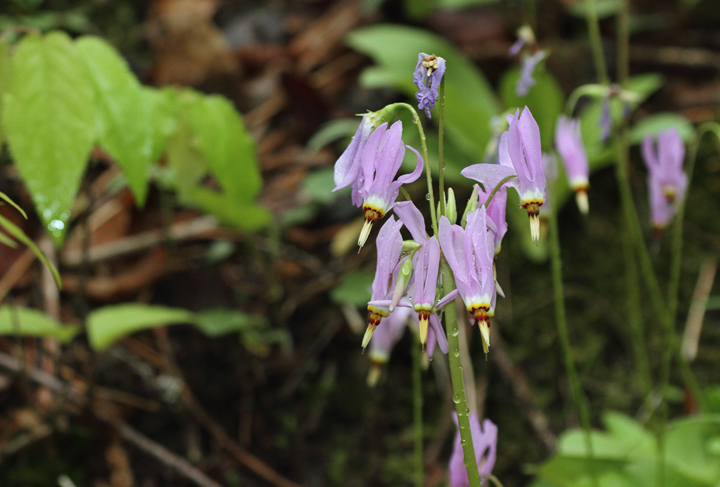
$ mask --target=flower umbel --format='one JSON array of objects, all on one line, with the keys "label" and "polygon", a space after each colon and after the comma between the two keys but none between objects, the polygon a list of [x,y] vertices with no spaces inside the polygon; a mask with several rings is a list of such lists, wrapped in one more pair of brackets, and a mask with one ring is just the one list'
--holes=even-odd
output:
[{"label": "flower umbel", "polygon": [[[472,441],[475,453],[477,467],[481,475],[487,475],[491,474],[496,461],[497,451],[497,438],[498,428],[490,419],[484,419],[481,426],[476,412],[471,412],[469,418]],[[450,487],[469,487],[469,481],[464,462],[464,456],[459,429],[457,431],[449,464]],[[457,412],[453,412],[453,418],[457,429],[458,425]],[[486,479],[482,479],[482,485],[486,485]]]},{"label": "flower umbel", "polygon": [[420,53],[418,56],[418,62],[413,77],[414,82],[419,91],[416,94],[416,98],[419,103],[418,108],[424,110],[428,118],[431,118],[431,114],[430,109],[435,107],[439,96],[438,90],[446,68],[445,61],[442,57]]},{"label": "flower umbel", "polygon": [[587,196],[589,169],[587,155],[582,140],[580,130],[580,121],[577,119],[571,119],[561,115],[558,119],[555,134],[555,146],[562,158],[570,186],[576,192],[576,200],[578,207],[583,214],[587,214],[589,208]]}]

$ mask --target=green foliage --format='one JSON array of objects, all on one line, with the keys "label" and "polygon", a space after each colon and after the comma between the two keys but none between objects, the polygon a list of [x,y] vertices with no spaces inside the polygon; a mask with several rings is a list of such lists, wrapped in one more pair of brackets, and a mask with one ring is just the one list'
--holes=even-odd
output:
[{"label": "green foliage", "polygon": [[259,346],[270,343],[287,341],[287,335],[267,327],[267,321],[263,316],[244,313],[238,310],[218,309],[195,313],[179,308],[131,303],[103,307],[89,314],[87,320],[87,329],[89,341],[92,348],[98,351],[104,350],[117,340],[127,335],[140,331],[175,324],[193,324],[207,336],[216,337],[235,332],[242,332],[244,340],[252,351]]},{"label": "green foliage", "polygon": [[49,337],[57,339],[64,343],[68,342],[78,334],[80,330],[79,325],[63,325],[56,321],[46,314],[40,311],[32,309],[5,305],[0,308],[0,335],[42,337]]},{"label": "green foliage", "polygon": [[[157,89],[142,86],[115,49],[98,37],[86,36],[74,41],[62,32],[52,32],[46,36],[28,35],[22,39],[10,58],[5,42],[0,42],[0,91],[5,95],[0,101],[0,114],[3,123],[0,138],[7,137],[13,159],[31,195],[38,214],[58,246],[62,243],[80,182],[93,144],[97,144],[111,156],[121,168],[139,207],[144,205],[154,164],[166,153],[173,171],[172,186],[178,190],[182,202],[209,212],[225,223],[249,230],[261,228],[270,221],[270,212],[254,203],[261,187],[261,178],[255,154],[255,144],[245,129],[241,118],[229,101],[218,96],[206,96],[189,90]],[[205,185],[205,176],[212,175],[222,190],[214,191]]]},{"label": "green foliage", "polygon": [[[594,431],[591,436],[596,460],[595,465],[602,486],[634,487],[653,487],[657,485],[659,474],[657,442],[655,436],[634,420],[621,414],[609,412],[602,416],[607,432]],[[720,481],[720,452],[715,448],[720,440],[720,415],[706,415],[676,421],[670,424],[666,438],[666,458],[665,485],[669,487],[715,487]],[[572,430],[564,433],[560,440],[557,454],[539,468],[538,473],[540,478],[533,487],[578,487],[590,485],[590,466],[585,447],[583,432],[579,430]]]},{"label": "green foliage", "polygon": [[0,216],[0,226],[12,236],[23,243],[28,246],[31,250],[43,263],[51,272],[58,288],[62,288],[61,278],[55,266],[49,261],[45,255],[29,237],[18,227],[4,217]]},{"label": "green foliage", "polygon": [[86,36],[76,41],[77,48],[87,67],[87,71],[94,86],[97,136],[100,146],[109,153],[123,170],[138,205],[143,206],[146,198],[149,167],[153,153],[153,140],[151,104],[146,103],[146,98],[139,82],[130,71],[126,63],[112,47],[104,41],[96,37]]},{"label": "green foliage", "polygon": [[660,132],[672,128],[676,128],[683,139],[687,144],[695,138],[695,129],[690,121],[685,117],[675,113],[667,112],[663,112],[647,116],[638,121],[629,131],[629,139],[631,144],[640,144],[646,136],[651,134],[656,135]]},{"label": "green foliage", "polygon": [[87,318],[87,329],[89,341],[92,348],[99,351],[103,350],[122,337],[138,331],[179,323],[191,323],[195,317],[191,312],[181,309],[132,303],[104,307],[90,313]]},{"label": "green foliage", "polygon": [[358,307],[365,306],[371,297],[371,288],[374,276],[373,273],[366,271],[356,271],[347,274],[339,285],[335,287],[331,293],[331,298],[335,303],[340,304],[349,303]]},{"label": "green foliage", "polygon": [[92,96],[93,88],[76,47],[65,33],[53,32],[44,37],[27,36],[20,42],[12,59],[3,117],[6,134],[14,161],[32,196],[40,217],[58,246],[62,243],[74,201],[93,141],[95,119]]}]

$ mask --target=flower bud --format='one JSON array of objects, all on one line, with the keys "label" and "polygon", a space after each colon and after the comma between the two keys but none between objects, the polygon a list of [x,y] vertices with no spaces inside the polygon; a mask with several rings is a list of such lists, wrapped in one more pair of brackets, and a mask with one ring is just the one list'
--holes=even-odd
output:
[{"label": "flower bud", "polygon": [[402,252],[408,252],[416,250],[421,247],[421,244],[420,244],[413,240],[404,240],[403,243],[402,248]]},{"label": "flower bud", "polygon": [[389,308],[391,312],[394,310],[400,300],[405,294],[413,273],[413,264],[412,257],[409,255],[401,265],[393,293],[391,304]]},{"label": "flower bud", "polygon": [[467,215],[478,209],[479,195],[479,188],[476,184],[473,188],[473,191],[468,201],[462,217],[461,223],[463,228],[465,228],[467,223]]},{"label": "flower bud", "polygon": [[447,217],[451,224],[455,224],[457,220],[457,209],[455,196],[452,188],[448,188],[448,193],[446,205],[446,212],[445,216]]}]

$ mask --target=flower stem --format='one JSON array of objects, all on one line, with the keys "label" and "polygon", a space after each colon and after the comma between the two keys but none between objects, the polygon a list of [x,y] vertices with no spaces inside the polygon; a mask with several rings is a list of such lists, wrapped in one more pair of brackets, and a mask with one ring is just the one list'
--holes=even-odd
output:
[{"label": "flower stem", "polygon": [[426,175],[431,218],[434,234],[438,234],[438,227],[434,194],[432,183],[432,179],[429,161],[426,138],[420,118],[415,110],[411,105],[404,103],[397,104],[410,111],[413,119],[413,123],[417,126],[421,141],[423,152],[425,171],[426,169]]},{"label": "flower stem", "polygon": [[[469,487],[481,487],[481,480],[476,461],[475,452],[470,429],[469,412],[464,387],[459,344],[459,325],[456,312],[455,300],[444,307],[445,326],[447,335],[449,351],[448,355],[453,391],[453,398],[458,419],[459,430],[461,437],[464,456],[464,462],[468,475]],[[456,288],[453,273],[446,261],[441,259],[441,270],[443,282],[443,292],[447,294]]]},{"label": "flower stem", "polygon": [[423,450],[423,420],[422,415],[423,405],[420,348],[416,340],[413,340],[411,346],[412,350],[413,386],[413,401],[414,433],[415,487],[423,487],[424,481]]},{"label": "flower stem", "polygon": [[596,9],[595,0],[585,0],[586,18],[589,36],[592,49],[596,72],[597,76],[601,83],[607,85],[609,81],[603,50],[601,34]]},{"label": "flower stem", "polygon": [[439,190],[440,216],[446,215],[444,185],[444,170],[445,166],[444,159],[444,110],[445,88],[445,79],[442,78],[439,88],[439,94],[438,105],[439,113],[438,128],[439,132],[438,145],[439,167]]},{"label": "flower stem", "polygon": [[592,481],[595,487],[599,485],[597,475],[590,425],[590,421],[587,400],[582,391],[572,357],[571,347],[567,328],[562,275],[562,265],[560,252],[559,235],[556,213],[550,212],[549,219],[549,244],[551,260],[556,322],[563,355],[564,363],[572,391],[573,397],[579,414],[585,441],[586,453],[589,460],[589,464]]},{"label": "flower stem", "polygon": [[488,479],[492,482],[495,487],[504,487],[503,485],[497,477],[491,474],[480,474],[480,477],[484,479]]}]

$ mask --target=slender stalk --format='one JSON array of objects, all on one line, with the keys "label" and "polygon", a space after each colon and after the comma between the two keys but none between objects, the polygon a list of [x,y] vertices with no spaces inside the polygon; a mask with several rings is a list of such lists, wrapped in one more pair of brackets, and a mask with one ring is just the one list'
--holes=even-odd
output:
[{"label": "slender stalk", "polygon": [[557,220],[557,216],[554,212],[550,212],[549,221],[549,244],[551,259],[554,299],[557,328],[563,354],[564,363],[570,384],[575,404],[578,410],[583,431],[587,455],[589,462],[592,481],[595,487],[599,485],[596,471],[594,450],[592,441],[589,411],[587,400],[582,391],[572,357],[571,347],[567,328],[562,275],[562,267]]},{"label": "slender stalk", "polygon": [[431,172],[429,162],[426,138],[420,118],[415,109],[411,105],[404,103],[397,104],[410,111],[413,118],[413,123],[417,126],[421,141],[424,160],[424,165],[426,172],[431,219],[434,234],[438,234],[438,227],[435,202],[433,189]]},{"label": "slender stalk", "polygon": [[423,420],[422,416],[423,404],[422,388],[421,365],[421,352],[419,347],[417,341],[413,340],[411,346],[412,350],[413,386],[413,399],[414,435],[415,487],[423,487],[424,481],[423,448]]},{"label": "slender stalk", "polygon": [[445,166],[444,159],[444,109],[445,87],[445,80],[444,77],[441,81],[439,88],[439,97],[438,101],[439,117],[438,123],[439,129],[438,147],[439,163],[439,190],[440,216],[445,215],[446,214],[444,185],[444,170]]},{"label": "slender stalk", "polygon": [[595,64],[596,74],[601,83],[607,85],[609,81],[603,50],[602,41],[595,3],[595,0],[585,0],[586,15],[589,37],[593,54],[593,59]]},{"label": "slender stalk", "polygon": [[487,209],[489,205],[495,195],[499,190],[506,182],[512,178],[517,177],[517,176],[518,175],[514,174],[505,177],[494,187],[484,204],[484,205]]},{"label": "slender stalk", "polygon": [[[459,346],[459,325],[454,301],[445,306],[444,310],[445,324],[448,342],[449,352],[448,356],[453,390],[453,400],[455,404],[464,456],[464,462],[468,475],[470,487],[481,487],[481,480],[476,462],[475,452],[470,429],[469,414],[464,387]],[[456,288],[453,273],[446,261],[441,259],[441,270],[443,282],[443,292],[447,294]]]}]

